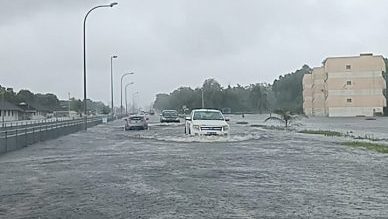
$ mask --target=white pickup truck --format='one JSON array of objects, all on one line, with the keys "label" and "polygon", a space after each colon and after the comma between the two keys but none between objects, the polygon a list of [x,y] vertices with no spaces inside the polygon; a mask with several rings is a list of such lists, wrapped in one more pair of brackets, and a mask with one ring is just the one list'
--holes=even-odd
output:
[{"label": "white pickup truck", "polygon": [[228,121],[219,110],[205,109],[197,109],[192,111],[189,117],[186,117],[185,128],[185,134],[194,136],[207,135],[214,135],[225,136],[229,134],[229,130],[230,128],[227,122]]}]

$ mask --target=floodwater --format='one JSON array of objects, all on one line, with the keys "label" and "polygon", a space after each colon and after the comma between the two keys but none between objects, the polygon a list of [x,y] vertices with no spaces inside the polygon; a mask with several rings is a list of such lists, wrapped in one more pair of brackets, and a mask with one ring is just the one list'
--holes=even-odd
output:
[{"label": "floodwater", "polygon": [[[388,216],[388,156],[366,150],[349,148],[338,143],[348,139],[296,133],[292,131],[268,130],[249,126],[253,124],[262,123],[263,116],[248,115],[244,118],[233,116],[230,121],[232,133],[228,138],[209,137],[199,138],[185,136],[183,124],[159,124],[156,117],[151,119],[150,131],[123,131],[122,120],[91,128],[87,131],[32,145],[21,150],[0,155],[0,218],[260,218],[264,217],[285,218],[375,218]],[[324,130],[334,127],[347,132],[354,127],[354,132],[373,132],[373,128],[387,122],[383,117],[373,121],[314,119],[300,121],[299,129],[318,128]],[[382,138],[388,133],[376,128]],[[236,125],[236,121],[245,121],[249,124]],[[387,125],[382,125],[383,129],[387,130]]]}]

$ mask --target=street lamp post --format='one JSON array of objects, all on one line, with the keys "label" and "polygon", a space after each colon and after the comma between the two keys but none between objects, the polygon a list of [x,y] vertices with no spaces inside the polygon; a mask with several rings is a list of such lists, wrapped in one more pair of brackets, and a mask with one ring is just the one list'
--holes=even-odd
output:
[{"label": "street lamp post", "polygon": [[92,11],[98,8],[108,7],[112,7],[118,4],[118,3],[115,2],[108,5],[102,5],[96,6],[90,9],[86,14],[83,21],[83,64],[84,64],[83,68],[84,84],[84,114],[85,126],[85,130],[87,130],[87,96],[86,77],[86,35],[86,22],[87,18]]},{"label": "street lamp post", "polygon": [[127,98],[127,89],[129,85],[133,85],[134,83],[135,82],[131,82],[127,84],[126,83],[125,90],[125,103],[126,115],[128,115],[128,114],[127,105],[128,107]]},{"label": "street lamp post", "polygon": [[110,65],[111,69],[110,67],[111,79],[111,113],[113,118],[114,114],[114,101],[113,96],[114,98],[114,92],[113,94],[114,90],[113,77],[113,59],[115,59],[119,56],[114,55],[110,57]]},{"label": "street lamp post", "polygon": [[130,73],[126,73],[121,76],[121,82],[120,86],[121,92],[120,102],[121,100],[120,107],[120,111],[121,115],[123,114],[122,110],[123,111],[122,95],[123,97],[122,92],[123,80],[125,76],[131,75],[135,74],[132,72]]}]

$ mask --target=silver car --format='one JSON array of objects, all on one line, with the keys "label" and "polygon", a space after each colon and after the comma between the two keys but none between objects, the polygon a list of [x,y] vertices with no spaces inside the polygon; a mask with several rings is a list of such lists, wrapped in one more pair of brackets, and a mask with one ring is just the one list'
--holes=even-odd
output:
[{"label": "silver car", "polygon": [[160,115],[160,122],[162,123],[166,122],[167,123],[174,122],[179,123],[180,121],[178,114],[179,113],[175,110],[163,110],[161,114]]},{"label": "silver car", "polygon": [[125,119],[125,130],[147,130],[148,128],[148,118],[145,117],[145,115],[132,115]]}]

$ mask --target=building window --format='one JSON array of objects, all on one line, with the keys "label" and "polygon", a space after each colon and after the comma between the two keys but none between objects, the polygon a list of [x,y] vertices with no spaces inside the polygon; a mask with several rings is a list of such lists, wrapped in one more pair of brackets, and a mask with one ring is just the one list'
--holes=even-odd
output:
[{"label": "building window", "polygon": [[351,81],[347,81],[346,85],[347,84],[348,85],[352,85],[352,82]]},{"label": "building window", "polygon": [[14,111],[10,111],[12,112],[12,116],[14,116]]},{"label": "building window", "polygon": [[352,101],[351,97],[350,99],[349,97],[347,100],[347,103],[351,103]]},{"label": "building window", "polygon": [[346,70],[351,70],[351,65],[346,65]]}]

